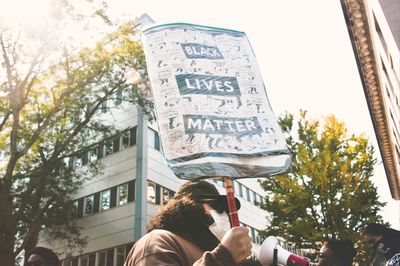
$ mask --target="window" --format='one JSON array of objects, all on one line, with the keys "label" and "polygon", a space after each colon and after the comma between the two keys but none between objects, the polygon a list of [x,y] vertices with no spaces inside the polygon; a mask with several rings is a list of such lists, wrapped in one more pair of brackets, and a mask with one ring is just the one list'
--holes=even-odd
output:
[{"label": "window", "polygon": [[94,197],[94,195],[90,195],[90,196],[85,197],[85,203],[84,214],[85,216],[89,215],[93,213]]},{"label": "window", "polygon": [[160,140],[158,132],[157,132],[150,128],[148,128],[148,146],[153,148],[157,150],[160,150]]},{"label": "window", "polygon": [[119,186],[118,203],[118,205],[123,205],[127,203],[128,201],[128,183],[126,183],[124,184]]},{"label": "window", "polygon": [[239,193],[240,190],[240,187],[238,182],[237,181],[233,181],[234,189],[234,194],[236,195],[240,195],[240,191]]},{"label": "window", "polygon": [[100,202],[100,192],[99,192],[95,194],[94,195],[93,211],[93,213],[95,213],[99,212]]},{"label": "window", "polygon": [[252,204],[255,204],[255,194],[257,193],[253,192],[255,191],[249,190],[249,199]]},{"label": "window", "polygon": [[255,230],[254,232],[255,236],[255,243],[260,244],[262,243],[262,239],[258,231],[259,230]]},{"label": "window", "polygon": [[64,260],[62,265],[65,266],[72,266],[72,263],[70,259],[66,259]]},{"label": "window", "polygon": [[75,156],[73,162],[74,160],[74,169],[81,167],[83,164],[82,165],[82,160],[79,156]]},{"label": "window", "polygon": [[110,208],[110,202],[111,194],[111,190],[108,190],[101,192],[101,210],[106,210]]},{"label": "window", "polygon": [[156,185],[156,204],[159,205],[161,204],[161,186],[157,184]]},{"label": "window", "polygon": [[128,182],[128,202],[130,202],[134,201],[135,195],[135,180],[132,180]]},{"label": "window", "polygon": [[261,195],[260,195],[256,193],[255,202],[256,205],[261,205],[262,201],[262,199]]},{"label": "window", "polygon": [[250,233],[252,242],[256,243],[256,238],[255,231],[256,231],[252,226],[250,229]]},{"label": "window", "polygon": [[241,186],[242,190],[242,197],[246,200],[248,201],[249,200],[248,189],[246,186],[243,185]]},{"label": "window", "polygon": [[95,254],[90,254],[89,257],[89,266],[95,266],[96,254],[94,253]]},{"label": "window", "polygon": [[82,256],[80,260],[81,260],[80,266],[89,266],[89,257],[87,255],[83,255],[85,256]]},{"label": "window", "polygon": [[102,102],[100,108],[99,109],[101,113],[103,113],[107,112],[108,107],[106,106],[108,106],[107,101],[103,101],[105,102]]},{"label": "window", "polygon": [[380,40],[386,54],[386,56],[388,52],[387,51],[387,45],[381,29],[375,16],[375,14],[373,14],[373,16],[375,24],[376,33],[378,34]]},{"label": "window", "polygon": [[88,151],[86,150],[87,151],[83,151],[81,155],[82,160],[82,164],[85,165],[89,164],[88,163]]},{"label": "window", "polygon": [[97,160],[98,158],[98,149],[97,147],[92,149],[89,152],[88,158],[89,162],[92,162]]},{"label": "window", "polygon": [[118,137],[114,139],[113,142],[113,153],[118,152],[120,149],[120,137]]},{"label": "window", "polygon": [[78,206],[77,217],[82,217],[83,213],[84,198],[80,198],[78,201]]},{"label": "window", "polygon": [[113,153],[113,141],[109,140],[105,143],[104,148],[105,146],[105,156],[110,155]]},{"label": "window", "polygon": [[163,204],[167,204],[169,200],[173,198],[174,194],[174,192],[166,188],[163,188],[163,198],[162,202]]},{"label": "window", "polygon": [[71,266],[78,266],[79,258],[77,257],[73,258],[72,257]]},{"label": "window", "polygon": [[121,89],[117,91],[114,96],[113,103],[116,108],[118,106],[121,105],[123,97],[122,95],[122,91]]},{"label": "window", "polygon": [[160,150],[160,138],[158,132],[155,132],[154,148],[157,150]]},{"label": "window", "polygon": [[104,144],[102,143],[100,144],[99,145],[97,148],[98,154],[97,156],[99,160],[101,158],[104,156],[104,149],[103,151],[104,147]]},{"label": "window", "polygon": [[76,200],[72,202],[71,207],[71,216],[74,217],[78,217],[78,215],[79,205],[78,200]]},{"label": "window", "polygon": [[[71,202],[69,209],[71,213],[74,217],[79,217],[91,215],[114,207],[126,204],[130,202],[134,201],[135,191],[135,179],[128,182],[111,188],[79,199]],[[159,198],[161,193],[158,193]],[[160,202],[160,198],[158,199]]]},{"label": "window", "polygon": [[134,146],[136,143],[136,129],[138,128],[134,127],[132,128],[131,128],[129,132],[130,132],[130,146]]},{"label": "window", "polygon": [[110,206],[111,208],[116,206],[117,200],[117,187],[112,187],[114,188],[111,188]]},{"label": "window", "polygon": [[124,263],[134,243],[129,243],[127,244],[116,247],[110,248],[106,250],[102,250],[92,253],[88,254],[84,254],[78,257],[71,257],[66,259],[62,261],[62,266],[78,266],[78,261],[80,266],[116,266],[114,265],[122,266]]},{"label": "window", "polygon": [[243,187],[241,183],[238,182],[238,195],[241,197],[243,197],[243,191],[242,187]]},{"label": "window", "polygon": [[153,130],[149,128],[147,131],[148,133],[148,146],[152,148],[155,148],[155,144],[156,132]]},{"label": "window", "polygon": [[98,254],[97,261],[97,265],[100,266],[106,266],[106,251],[102,251],[104,252],[99,252]]},{"label": "window", "polygon": [[107,255],[106,265],[109,266],[113,266],[114,256],[114,249],[108,249],[106,253],[107,254],[106,257]]},{"label": "window", "polygon": [[71,158],[70,159],[70,163],[73,162],[73,168],[75,169],[87,164],[88,162],[88,153],[89,152],[85,151],[80,154]]},{"label": "window", "polygon": [[122,133],[121,138],[122,139],[121,150],[123,150],[129,147],[130,145],[130,132],[128,131],[124,131],[126,132]]},{"label": "window", "polygon": [[69,169],[68,170],[72,169],[73,165],[73,159],[69,157],[68,158],[64,158],[63,161],[63,167],[61,168],[65,169]]},{"label": "window", "polygon": [[126,254],[125,250],[125,246],[122,246],[117,248],[116,263],[117,266],[123,266],[125,259],[125,254]]},{"label": "window", "polygon": [[147,200],[150,204],[151,203],[155,204],[156,202],[156,185],[152,182],[149,181],[148,183],[147,190]]}]

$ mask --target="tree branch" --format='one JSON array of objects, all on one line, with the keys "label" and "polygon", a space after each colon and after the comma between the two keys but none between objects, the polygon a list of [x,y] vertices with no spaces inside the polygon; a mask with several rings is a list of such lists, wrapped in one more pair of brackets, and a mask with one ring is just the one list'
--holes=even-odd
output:
[{"label": "tree branch", "polygon": [[3,129],[3,128],[7,122],[9,117],[10,117],[11,113],[11,111],[9,111],[3,118],[3,119],[0,124],[0,133]]},{"label": "tree branch", "polygon": [[[52,197],[46,203],[44,207],[37,210],[36,211],[31,223],[30,224],[28,232],[20,246],[14,251],[14,256],[16,256],[26,247],[27,243],[32,242],[36,242],[40,229],[41,225],[40,220],[48,209],[51,204],[54,200],[56,198]],[[36,240],[31,238],[36,238]]]}]

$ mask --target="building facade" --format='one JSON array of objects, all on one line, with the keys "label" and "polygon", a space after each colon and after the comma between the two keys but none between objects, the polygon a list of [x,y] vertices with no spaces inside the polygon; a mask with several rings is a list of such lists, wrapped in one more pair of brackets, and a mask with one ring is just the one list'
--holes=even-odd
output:
[{"label": "building facade", "polygon": [[398,48],[400,48],[400,1],[396,0],[379,0],[380,5],[382,8],[383,12],[391,30],[391,32],[394,38]]},{"label": "building facade", "polygon": [[[114,121],[121,130],[119,134],[108,139],[102,140],[86,149],[80,155],[68,159],[68,166],[78,171],[92,161],[100,160],[104,166],[103,173],[87,181],[72,199],[73,211],[78,218],[78,223],[82,228],[82,235],[87,237],[88,242],[81,253],[77,250],[67,250],[65,242],[48,239],[38,244],[49,246],[60,255],[63,261],[63,266],[103,266],[122,265],[130,249],[137,239],[145,233],[145,227],[151,216],[172,197],[177,189],[184,181],[176,177],[168,167],[160,150],[160,143],[155,124],[149,123],[140,116],[136,107],[127,105],[114,110],[112,115],[105,113],[101,115],[104,121]],[[267,227],[267,213],[259,207],[263,199],[264,192],[259,185],[257,179],[241,179],[234,182],[234,190],[241,203],[241,208],[238,212],[240,223],[248,227],[253,244],[253,253],[258,256],[261,241],[257,233]],[[213,179],[208,181],[215,185],[221,194],[226,194],[222,180]]]},{"label": "building facade", "polygon": [[[383,162],[392,197],[397,200],[400,200],[400,57],[399,50],[392,32],[393,31],[398,35],[398,27],[393,26],[391,30],[387,20],[378,0],[342,0],[342,5],[348,28],[365,94]],[[390,14],[390,21],[394,21],[394,16],[400,16],[400,8],[397,8],[397,14]],[[398,1],[387,1],[383,0],[380,2],[392,3],[396,2],[400,4]]]}]

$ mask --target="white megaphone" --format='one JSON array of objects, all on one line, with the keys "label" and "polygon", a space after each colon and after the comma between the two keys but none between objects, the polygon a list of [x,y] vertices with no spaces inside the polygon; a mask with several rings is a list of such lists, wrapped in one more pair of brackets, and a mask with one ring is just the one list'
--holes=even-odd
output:
[{"label": "white megaphone", "polygon": [[296,255],[284,249],[278,245],[278,240],[273,236],[268,236],[264,241],[261,246],[259,256],[259,260],[263,266],[268,266],[274,262],[274,248],[277,252],[275,250],[275,255],[277,260],[275,262],[283,265],[292,266],[309,266],[309,261],[302,257]]}]

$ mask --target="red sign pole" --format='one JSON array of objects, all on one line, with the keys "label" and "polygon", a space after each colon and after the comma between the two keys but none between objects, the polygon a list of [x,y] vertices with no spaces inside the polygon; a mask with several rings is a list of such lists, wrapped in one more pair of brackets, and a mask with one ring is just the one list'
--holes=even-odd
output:
[{"label": "red sign pole", "polygon": [[239,221],[237,212],[237,208],[234,195],[233,182],[230,178],[226,177],[224,177],[224,183],[226,191],[228,207],[229,209],[229,215],[231,223],[231,227],[235,227],[239,226]]}]

